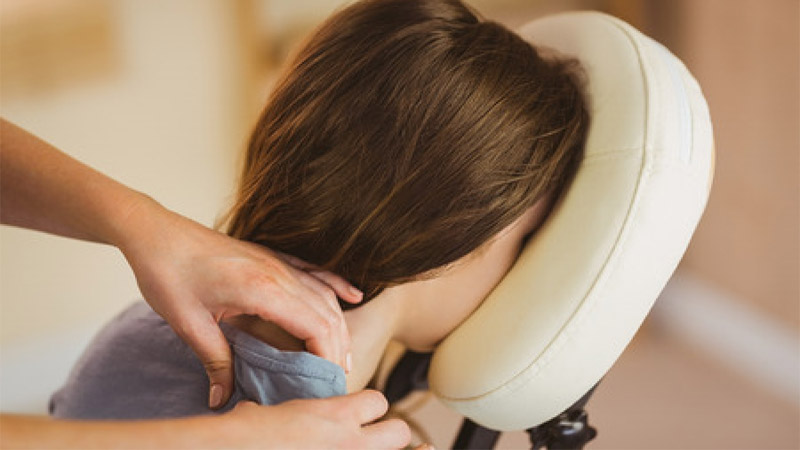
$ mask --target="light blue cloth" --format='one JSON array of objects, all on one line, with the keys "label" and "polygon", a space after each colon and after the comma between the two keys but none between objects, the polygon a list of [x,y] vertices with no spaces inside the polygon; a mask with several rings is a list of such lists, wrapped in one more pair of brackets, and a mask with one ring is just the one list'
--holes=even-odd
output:
[{"label": "light blue cloth", "polygon": [[[73,369],[65,385],[51,397],[50,412],[54,417],[76,419],[135,419],[177,417],[212,413],[207,406],[209,384],[203,367],[193,352],[145,302],[138,302],[124,311],[103,328],[90,344]],[[280,351],[233,327],[222,323],[222,328],[232,347],[236,375],[234,395],[219,412],[231,410],[239,400],[246,399],[267,405],[299,398],[321,398],[346,394],[345,374],[338,365],[309,353]]]}]

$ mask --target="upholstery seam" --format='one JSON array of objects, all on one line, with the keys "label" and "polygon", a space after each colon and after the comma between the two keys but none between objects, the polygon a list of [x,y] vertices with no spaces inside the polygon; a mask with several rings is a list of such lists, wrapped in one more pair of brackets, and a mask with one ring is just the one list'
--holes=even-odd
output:
[{"label": "upholstery seam", "polygon": [[[634,190],[633,199],[611,251],[606,258],[605,262],[578,306],[544,349],[532,362],[512,376],[504,383],[486,392],[475,396],[454,398],[437,394],[441,399],[455,403],[474,402],[480,404],[491,403],[499,401],[496,395],[504,397],[512,394],[533,379],[537,378],[552,361],[564,345],[568,337],[597,306],[598,301],[592,301],[592,297],[620,257],[620,244],[624,242],[630,234],[632,218],[639,209],[640,199],[644,184],[649,180],[651,171],[649,165],[652,149],[648,145],[650,118],[650,99],[645,95],[645,125],[642,146],[623,149],[607,153],[611,155],[628,151],[642,149],[639,176]],[[605,15],[600,17],[622,31],[636,52],[644,82],[645,92],[652,82],[647,72],[640,45],[627,29]],[[599,154],[595,159],[603,158]]]}]

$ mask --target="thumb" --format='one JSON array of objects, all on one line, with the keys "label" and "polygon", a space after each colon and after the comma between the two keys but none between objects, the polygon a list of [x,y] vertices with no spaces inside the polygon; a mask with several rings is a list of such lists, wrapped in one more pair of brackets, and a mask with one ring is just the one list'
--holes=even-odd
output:
[{"label": "thumb", "polygon": [[202,363],[209,379],[209,408],[216,409],[222,407],[229,399],[233,390],[233,370],[231,350],[227,340],[219,326],[210,315],[192,318],[193,323],[182,329],[181,336],[194,351]]},{"label": "thumb", "polygon": [[361,425],[372,422],[382,417],[388,410],[389,405],[383,394],[374,390],[366,389],[356,393],[349,394],[345,396],[326,399],[332,402],[336,401],[340,413],[347,413]]}]

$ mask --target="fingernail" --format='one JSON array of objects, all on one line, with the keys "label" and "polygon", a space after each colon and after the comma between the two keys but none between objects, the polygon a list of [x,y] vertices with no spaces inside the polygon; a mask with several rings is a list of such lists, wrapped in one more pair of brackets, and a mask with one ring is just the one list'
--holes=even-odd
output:
[{"label": "fingernail", "polygon": [[348,352],[345,359],[345,367],[346,373],[350,373],[352,369],[352,356],[350,352]]},{"label": "fingernail", "polygon": [[358,289],[352,286],[349,287],[349,292],[354,296],[359,298],[363,297],[363,292],[362,292]]},{"label": "fingernail", "polygon": [[210,389],[209,398],[209,404],[210,408],[215,409],[220,408],[222,401],[222,386],[218,384],[213,384]]}]

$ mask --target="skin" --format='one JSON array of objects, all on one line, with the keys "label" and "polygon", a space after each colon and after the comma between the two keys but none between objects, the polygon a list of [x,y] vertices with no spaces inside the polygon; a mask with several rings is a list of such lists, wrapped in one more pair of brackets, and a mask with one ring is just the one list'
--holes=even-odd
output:
[{"label": "skin", "polygon": [[205,365],[210,381],[210,406],[215,407],[226,401],[232,391],[233,376],[230,349],[218,325],[219,320],[238,314],[252,314],[277,323],[307,344],[310,351],[345,367],[349,336],[341,311],[336,302],[336,294],[351,302],[360,302],[361,295],[344,280],[328,272],[307,272],[308,266],[295,267],[278,254],[253,244],[237,241],[163,208],[149,197],[134,191],[80,163],[11,123],[4,121],[0,125],[2,137],[2,177],[0,181],[0,220],[4,223],[74,238],[114,245],[120,249],[134,271],[140,290],[148,302],[196,352]]},{"label": "skin", "polygon": [[[357,392],[365,387],[373,375],[390,340],[395,340],[416,351],[430,351],[475,310],[509,270],[519,254],[525,238],[542,223],[549,209],[549,199],[542,199],[522,216],[481,247],[433,277],[388,288],[364,306],[343,313],[352,337],[353,366],[347,377],[348,392]],[[227,321],[271,345],[284,350],[303,350],[303,343],[273,324],[254,317],[236,317]]]},{"label": "skin", "polygon": [[[340,277],[256,245],[235,240],[166,209],[148,197],[117,182],[75,160],[9,122],[0,119],[0,223],[117,246],[129,262],[145,299],[198,354],[210,378],[209,403],[211,407],[224,405],[232,391],[233,370],[230,349],[217,323],[224,318],[248,314],[276,324],[299,340],[313,353],[346,367],[349,359],[350,335],[336,296],[357,304],[363,296]],[[293,402],[273,407],[243,406],[217,420],[209,418],[193,420],[125,423],[60,422],[38,417],[0,415],[3,447],[53,447],[71,443],[73,447],[120,447],[192,447],[198,436],[215,435],[223,447],[237,447],[235,431],[257,425],[258,429],[247,436],[260,439],[257,445],[314,447],[358,442],[365,430],[388,447],[401,447],[407,443],[408,429],[401,421],[361,427],[379,417],[374,406],[377,393],[347,398]],[[307,424],[302,430],[289,425],[296,422]]]},{"label": "skin", "polygon": [[402,421],[392,420],[370,423],[381,417],[388,408],[385,398],[377,391],[363,391],[352,395],[320,400],[304,400],[287,402],[275,407],[263,407],[250,402],[240,402],[232,412],[222,415],[155,421],[121,422],[104,421],[96,422],[81,422],[57,421],[42,417],[3,415],[0,419],[0,447],[26,449],[56,448],[73,449],[122,449],[126,448],[145,449],[164,448],[175,449],[258,448],[326,448],[337,449],[374,448],[403,448],[411,439],[409,429]]}]

